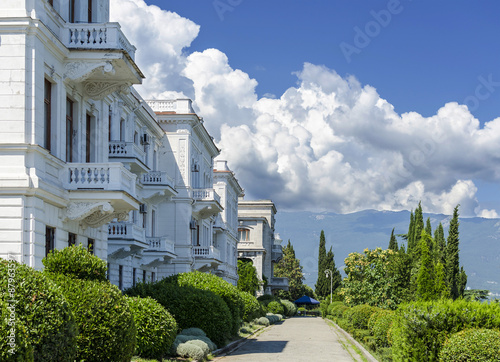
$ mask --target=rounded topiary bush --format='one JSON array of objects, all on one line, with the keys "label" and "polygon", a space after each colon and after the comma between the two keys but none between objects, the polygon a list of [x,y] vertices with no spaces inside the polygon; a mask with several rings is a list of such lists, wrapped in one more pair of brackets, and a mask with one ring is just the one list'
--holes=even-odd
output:
[{"label": "rounded topiary bush", "polygon": [[294,316],[297,312],[297,306],[292,302],[288,300],[282,300],[280,301],[284,308],[284,314],[289,317]]},{"label": "rounded topiary bush", "polygon": [[72,246],[59,250],[52,250],[47,257],[42,260],[45,267],[45,271],[53,273],[66,275],[80,279],[106,281],[107,266],[105,261],[92,254],[81,244],[77,246]]},{"label": "rounded topiary bush", "polygon": [[173,349],[175,355],[175,350],[180,343],[184,343],[193,340],[198,340],[202,341],[206,344],[208,345],[210,351],[213,351],[217,349],[217,347],[214,342],[211,341],[208,337],[200,335],[186,335],[181,334],[177,335],[174,341],[172,349]]},{"label": "rounded topiary bush", "polygon": [[103,282],[92,280],[83,280],[71,278],[60,274],[47,274],[60,288],[73,312],[79,331],[77,338],[77,360],[94,361],[130,361],[136,346],[136,329],[133,316],[126,299],[118,288],[108,282]]},{"label": "rounded topiary bush", "polygon": [[[75,361],[77,328],[71,308],[63,294],[55,284],[42,273],[21,263],[1,259],[0,264],[0,299],[9,304],[8,300],[14,300],[16,323],[25,326],[28,340],[33,349],[33,354],[36,361]],[[20,341],[19,347],[22,347],[22,341]]]},{"label": "rounded topiary bush", "polygon": [[253,322],[259,325],[269,326],[270,324],[270,320],[268,318],[264,317],[261,317],[257,319]]},{"label": "rounded topiary bush", "polygon": [[160,281],[159,283],[171,283],[182,287],[185,286],[190,286],[198,289],[205,290],[215,293],[222,298],[229,308],[232,318],[226,320],[230,327],[231,334],[237,334],[240,325],[243,318],[244,310],[244,301],[240,294],[240,292],[235,286],[219,277],[215,275],[196,271],[184,273],[171,276]]},{"label": "rounded topiary bush", "polygon": [[247,292],[240,292],[240,295],[244,302],[244,306],[243,319],[245,322],[249,322],[256,318],[260,317],[265,315],[265,312],[261,305],[256,298]]},{"label": "rounded topiary bush", "polygon": [[375,307],[367,305],[357,305],[344,312],[343,317],[352,326],[357,329],[368,329],[368,323],[371,315],[379,309]]},{"label": "rounded topiary bush", "polygon": [[15,306],[0,299],[0,313],[1,317],[0,322],[0,334],[3,338],[0,338],[0,361],[10,362],[19,361],[25,361],[30,362],[34,360],[32,345],[28,341],[28,334],[24,325],[20,321],[16,321]]},{"label": "rounded topiary bush", "polygon": [[125,291],[125,293],[131,296],[151,297],[157,301],[171,313],[177,322],[178,328],[183,329],[194,327],[202,329],[213,342],[220,346],[224,345],[225,341],[231,336],[231,327],[227,322],[232,319],[228,306],[220,296],[210,291],[198,289],[190,286],[180,286],[176,284],[163,282],[163,280],[156,283],[139,283],[136,286]]},{"label": "rounded topiary bush", "polygon": [[185,358],[191,358],[195,360],[201,361],[202,360],[206,357],[205,353],[202,348],[194,344],[190,343],[189,342],[179,344],[174,352],[178,355]]},{"label": "rounded topiary bush", "polygon": [[284,307],[280,302],[276,301],[271,301],[267,306],[267,312],[275,314],[284,314]]},{"label": "rounded topiary bush", "polygon": [[333,309],[338,306],[344,306],[344,303],[340,301],[335,301],[328,305],[327,310],[327,315],[333,315]]},{"label": "rounded topiary bush", "polygon": [[146,358],[155,358],[161,360],[162,356],[169,352],[171,346],[176,336],[177,330],[177,323],[171,314],[161,305],[153,299],[148,297],[144,298],[138,297],[130,297],[126,299],[132,313],[137,331],[137,342],[135,354]]},{"label": "rounded topiary bush", "polygon": [[206,337],[206,334],[202,329],[198,328],[188,328],[184,329],[179,333],[180,335],[193,336],[201,336]]},{"label": "rounded topiary bush", "polygon": [[374,337],[375,342],[378,347],[389,347],[388,333],[393,321],[395,315],[394,311],[390,310],[381,310],[372,314],[369,320],[368,327],[371,333]]},{"label": "rounded topiary bush", "polygon": [[467,329],[452,335],[444,344],[439,354],[440,361],[447,362],[491,361],[500,361],[500,332],[496,330],[486,329]]},{"label": "rounded topiary bush", "polygon": [[341,304],[335,305],[334,308],[333,306],[329,312],[329,314],[338,319],[343,317],[344,312],[350,309],[350,308],[345,305],[343,303]]}]

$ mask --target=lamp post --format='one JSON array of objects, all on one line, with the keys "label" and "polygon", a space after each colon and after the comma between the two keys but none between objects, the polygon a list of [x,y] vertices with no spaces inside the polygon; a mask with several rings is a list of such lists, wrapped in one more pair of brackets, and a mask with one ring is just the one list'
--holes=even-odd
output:
[{"label": "lamp post", "polygon": [[332,270],[328,269],[325,270],[325,275],[328,279],[329,274],[330,276],[331,281],[330,296],[330,305],[332,302],[332,290],[333,278],[333,274]]}]

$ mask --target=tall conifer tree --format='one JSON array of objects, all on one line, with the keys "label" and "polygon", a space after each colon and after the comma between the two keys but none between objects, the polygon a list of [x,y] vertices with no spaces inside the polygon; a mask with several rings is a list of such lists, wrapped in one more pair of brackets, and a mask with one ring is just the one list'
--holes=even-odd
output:
[{"label": "tall conifer tree", "polygon": [[409,255],[414,247],[414,226],[415,228],[414,214],[412,210],[410,216],[409,230],[408,228],[407,241],[408,241],[407,250],[407,251]]},{"label": "tall conifer tree", "polygon": [[[330,248],[326,255],[326,266],[325,270],[328,269],[332,271],[333,278],[330,281],[330,276],[328,276],[327,280],[327,284],[330,288],[330,282],[331,284],[331,290],[334,291],[341,285],[341,281],[342,281],[341,275],[335,264],[334,255],[332,248],[331,246]],[[330,289],[328,289],[328,296],[330,293]]]},{"label": "tall conifer tree", "polygon": [[444,230],[442,224],[443,223],[440,223],[437,228],[434,234],[434,237],[436,245],[436,251],[437,261],[441,262],[444,267],[446,263],[445,253],[446,245],[446,241],[444,235]]},{"label": "tall conifer tree", "polygon": [[395,228],[392,229],[389,245],[388,248],[389,249],[397,252],[399,249],[396,237],[394,234]]},{"label": "tall conifer tree", "polygon": [[459,205],[457,205],[454,210],[452,220],[450,221],[449,232],[446,248],[446,274],[447,282],[450,293],[450,297],[454,299],[454,300],[458,298],[460,294],[461,279],[459,261],[459,229],[458,211]]},{"label": "tall conifer tree", "polygon": [[324,232],[322,229],[320,236],[319,246],[318,263],[318,274],[317,281],[315,287],[315,291],[318,296],[324,297],[329,294],[329,284],[327,284],[327,279],[325,275],[326,264],[327,260],[326,259],[326,241]]},{"label": "tall conifer tree", "polygon": [[425,229],[426,233],[430,236],[432,236],[432,228],[430,218],[429,216],[426,221],[426,225]]}]

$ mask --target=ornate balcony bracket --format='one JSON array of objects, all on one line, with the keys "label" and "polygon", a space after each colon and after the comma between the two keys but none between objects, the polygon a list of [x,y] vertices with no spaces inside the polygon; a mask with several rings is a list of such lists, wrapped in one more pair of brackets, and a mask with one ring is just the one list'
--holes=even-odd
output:
[{"label": "ornate balcony bracket", "polygon": [[150,256],[146,256],[144,255],[142,259],[143,263],[142,262],[141,266],[149,268],[152,268],[157,267],[161,265],[166,264],[170,261],[168,260],[166,260],[162,257]]},{"label": "ornate balcony bracket", "polygon": [[111,259],[117,260],[126,258],[132,255],[138,255],[142,253],[143,248],[141,248],[137,246],[132,245],[128,247],[123,247],[115,251],[110,254],[108,254],[108,258]]},{"label": "ornate balcony bracket", "polygon": [[120,221],[126,221],[128,218],[128,213],[124,212],[116,212],[109,202],[71,202],[68,206],[66,212],[66,220],[80,221],[82,227],[84,228],[89,227],[96,228],[108,223],[112,220],[116,218]]},{"label": "ornate balcony bracket", "polygon": [[81,61],[74,61],[66,63],[65,68],[65,77],[75,81],[81,82],[87,79],[99,70],[101,70],[103,75],[107,73],[111,74],[115,74],[115,69],[110,61],[105,62],[101,61],[97,62]]},{"label": "ornate balcony bracket", "polygon": [[110,82],[92,81],[88,81],[84,83],[84,88],[85,92],[89,98],[96,100],[101,100],[110,94],[116,91],[123,92],[121,93],[127,94],[130,90],[131,84],[127,83],[119,82]]}]

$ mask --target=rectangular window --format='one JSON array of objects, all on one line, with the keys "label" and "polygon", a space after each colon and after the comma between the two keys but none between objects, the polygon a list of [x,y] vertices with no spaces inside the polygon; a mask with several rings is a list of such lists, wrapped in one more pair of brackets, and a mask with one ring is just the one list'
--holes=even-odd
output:
[{"label": "rectangular window", "polygon": [[76,4],[76,0],[69,0],[69,21],[70,23],[74,23],[75,22]]},{"label": "rectangular window", "polygon": [[109,106],[108,115],[108,141],[111,141],[112,139],[112,111],[111,106]]},{"label": "rectangular window", "polygon": [[123,290],[123,266],[121,265],[119,265],[119,289],[122,290]]},{"label": "rectangular window", "polygon": [[107,263],[107,280],[110,280],[110,263]]},{"label": "rectangular window", "polygon": [[71,99],[67,98],[66,103],[66,162],[73,162],[73,141],[74,119],[74,103]]},{"label": "rectangular window", "polygon": [[143,270],[143,281],[145,284],[146,280],[146,270]]},{"label": "rectangular window", "polygon": [[156,280],[156,276],[155,272],[152,272],[151,278],[151,282],[155,282]]},{"label": "rectangular window", "polygon": [[156,221],[156,214],[155,210],[152,210],[151,215],[151,235],[153,238],[156,234],[155,235]]},{"label": "rectangular window", "polygon": [[239,236],[239,240],[242,241],[248,241],[250,240],[249,235],[249,230],[247,229],[238,229]]},{"label": "rectangular window", "polygon": [[76,241],[77,235],[73,233],[69,232],[71,233],[68,233],[68,246],[72,246],[76,245]]},{"label": "rectangular window", "polygon": [[91,254],[95,254],[94,253],[95,240],[91,238],[88,238],[88,244],[87,248],[88,250]]},{"label": "rectangular window", "polygon": [[88,0],[88,23],[92,23],[92,4],[93,0]]},{"label": "rectangular window", "polygon": [[92,152],[92,144],[91,140],[92,134],[92,119],[91,115],[87,114],[86,117],[86,162],[89,163],[93,160],[91,156]]},{"label": "rectangular window", "polygon": [[124,119],[121,119],[120,124],[120,141],[125,141],[125,135],[126,129],[125,131],[126,125],[126,123]]},{"label": "rectangular window", "polygon": [[133,285],[135,288],[136,284],[136,268],[133,268]]},{"label": "rectangular window", "polygon": [[45,79],[44,91],[44,147],[49,151],[51,151],[51,137],[52,133],[51,124],[51,110],[52,86],[51,82]]},{"label": "rectangular window", "polygon": [[47,226],[46,225],[45,242],[45,256],[48,256],[49,252],[54,249],[55,245],[55,228]]}]

